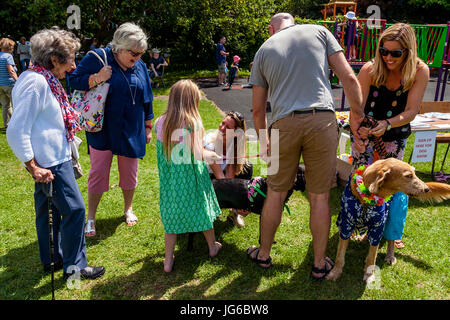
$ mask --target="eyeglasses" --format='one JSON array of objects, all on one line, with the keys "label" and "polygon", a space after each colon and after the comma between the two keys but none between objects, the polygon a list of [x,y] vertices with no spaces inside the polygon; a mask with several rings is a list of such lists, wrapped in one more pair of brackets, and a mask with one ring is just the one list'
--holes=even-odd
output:
[{"label": "eyeglasses", "polygon": [[239,125],[237,126],[242,128],[245,120],[242,114],[236,111],[232,111],[227,113],[227,116],[231,116],[237,123]]},{"label": "eyeglasses", "polygon": [[127,51],[134,57],[137,57],[143,55],[144,52],[135,52],[131,50],[128,49]]},{"label": "eyeglasses", "polygon": [[390,55],[394,58],[400,58],[407,49],[403,48],[404,49],[388,50],[385,48],[381,47],[380,46],[379,51],[382,56],[388,56],[388,54],[392,54]]}]

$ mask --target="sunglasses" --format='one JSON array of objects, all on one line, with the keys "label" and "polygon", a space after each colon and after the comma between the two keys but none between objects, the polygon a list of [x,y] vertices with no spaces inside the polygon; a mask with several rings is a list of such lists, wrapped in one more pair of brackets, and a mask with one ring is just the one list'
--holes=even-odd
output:
[{"label": "sunglasses", "polygon": [[382,47],[381,48],[380,46],[379,51],[382,56],[388,56],[390,53],[393,58],[400,58],[407,49],[403,48],[404,49],[388,50]]},{"label": "sunglasses", "polygon": [[244,122],[244,118],[241,113],[240,113],[236,111],[232,111],[234,112],[229,112],[228,111],[227,116],[231,116],[234,120],[238,122],[238,127],[242,127]]},{"label": "sunglasses", "polygon": [[135,52],[131,50],[128,49],[127,51],[134,57],[137,57],[143,55],[144,52]]}]

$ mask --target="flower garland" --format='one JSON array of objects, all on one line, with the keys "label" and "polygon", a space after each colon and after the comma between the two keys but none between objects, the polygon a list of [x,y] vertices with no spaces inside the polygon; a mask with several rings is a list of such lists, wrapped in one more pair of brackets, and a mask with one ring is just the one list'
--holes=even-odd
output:
[{"label": "flower garland", "polygon": [[356,189],[358,193],[361,197],[364,202],[370,205],[377,205],[379,206],[388,201],[391,199],[392,195],[389,196],[385,198],[375,195],[369,191],[369,190],[364,184],[363,180],[362,175],[367,166],[365,165],[361,165],[355,172],[352,178],[356,185]]}]

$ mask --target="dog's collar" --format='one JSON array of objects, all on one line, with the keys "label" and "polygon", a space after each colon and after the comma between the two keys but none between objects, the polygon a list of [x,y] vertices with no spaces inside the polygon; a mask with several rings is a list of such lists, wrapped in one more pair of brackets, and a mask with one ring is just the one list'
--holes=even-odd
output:
[{"label": "dog's collar", "polygon": [[[253,179],[252,183],[248,184],[248,186],[249,192],[252,188],[262,196],[265,198],[267,198],[267,195],[262,191],[261,191],[257,185],[257,180],[261,179],[261,177],[257,177]],[[285,202],[284,207],[290,216],[290,210],[286,203]],[[251,202],[253,202],[253,198],[251,198]]]},{"label": "dog's collar", "polygon": [[375,205],[379,206],[388,201],[391,199],[392,195],[389,196],[385,198],[375,195],[369,191],[369,190],[364,184],[363,180],[362,175],[364,171],[367,167],[366,165],[361,165],[355,172],[352,178],[356,186],[356,190],[361,198],[362,198],[363,202],[370,205]]}]

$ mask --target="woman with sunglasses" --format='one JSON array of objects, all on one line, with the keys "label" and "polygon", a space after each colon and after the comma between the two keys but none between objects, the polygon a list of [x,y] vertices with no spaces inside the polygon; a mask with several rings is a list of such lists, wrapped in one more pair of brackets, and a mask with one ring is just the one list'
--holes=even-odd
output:
[{"label": "woman with sunglasses", "polygon": [[[363,66],[358,76],[363,95],[363,102],[364,114],[375,119],[377,124],[372,128],[360,127],[358,131],[361,137],[366,140],[366,147],[364,152],[358,152],[352,143],[353,168],[357,168],[361,165],[368,165],[379,159],[392,157],[402,160],[404,155],[407,139],[411,133],[410,123],[418,113],[429,79],[429,70],[427,66],[417,55],[417,48],[415,32],[408,24],[398,23],[387,29],[381,34],[374,59]],[[385,260],[391,264],[395,263],[394,246],[402,247],[401,237],[402,237],[408,201],[408,196],[398,192],[393,198],[390,204],[390,211],[384,234],[384,238],[388,240],[388,253]],[[381,137],[385,150],[379,153],[376,149],[380,150],[375,141],[375,137]]]},{"label": "woman with sunglasses", "polygon": [[[104,50],[106,54],[108,65],[104,67],[94,54],[87,54],[82,60],[70,77],[71,88],[82,90],[88,90],[106,81],[111,85],[105,102],[103,129],[98,132],[86,132],[87,143],[89,147],[91,166],[88,181],[88,219],[85,230],[85,236],[95,236],[95,220],[97,209],[103,193],[109,190],[109,176],[113,155],[117,156],[119,175],[119,186],[122,190],[124,201],[124,212],[125,220],[128,226],[136,225],[138,219],[132,209],[132,202],[137,182],[138,160],[144,158],[146,147],[152,136],[152,126],[151,121],[153,117],[152,104],[153,97],[147,67],[141,59],[142,54],[147,50],[147,36],[140,27],[132,23],[124,23],[115,31],[112,42]],[[94,49],[100,57],[104,57],[102,49]]]},{"label": "woman with sunglasses", "polygon": [[[246,127],[246,123],[244,118],[239,112],[231,111],[225,117],[219,126],[218,130],[211,132],[205,136],[204,148],[216,152],[219,156],[224,156],[224,160],[219,163],[209,163],[208,168],[211,179],[237,178],[250,180],[253,173],[253,165],[249,163],[245,157],[246,153],[246,141],[245,137]],[[244,227],[245,225],[243,218],[235,209],[232,209],[228,218],[238,227]]]}]

